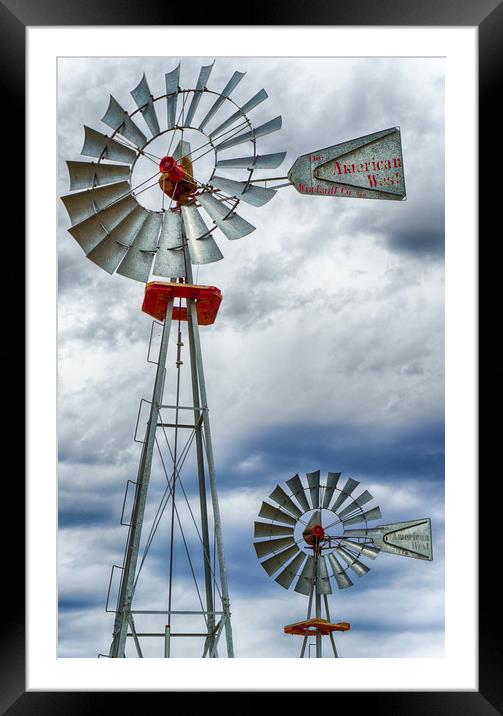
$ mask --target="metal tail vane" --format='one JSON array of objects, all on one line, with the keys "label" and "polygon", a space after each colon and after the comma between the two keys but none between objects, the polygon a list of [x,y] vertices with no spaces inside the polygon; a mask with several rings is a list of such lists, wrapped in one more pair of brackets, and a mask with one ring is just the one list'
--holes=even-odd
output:
[{"label": "metal tail vane", "polygon": [[[201,67],[194,87],[182,89],[179,64],[164,75],[165,93],[154,98],[145,73],[131,93],[136,108],[129,112],[112,95],[102,120],[109,133],[85,126],[81,154],[93,161],[67,161],[71,192],[61,197],[72,223],[68,230],[89,259],[104,270],[147,284],[142,309],[161,323],[162,333],[149,414],[137,476],[126,485],[135,487],[130,517],[120,521],[129,526],[123,562],[111,570],[109,598],[115,575],[119,575],[113,634],[109,657],[126,657],[126,643],[132,643],[141,658],[143,637],[160,637],[164,644],[164,656],[171,656],[174,636],[198,636],[204,639],[203,656],[218,657],[218,638],[225,631],[227,656],[234,655],[226,568],[199,327],[214,323],[222,296],[217,287],[193,285],[192,266],[220,261],[224,256],[214,236],[220,232],[227,240],[241,239],[256,228],[235,211],[240,203],[259,208],[271,200],[280,186],[294,186],[301,194],[390,199],[405,198],[400,132],[395,128],[304,155],[293,164],[285,184],[261,187],[272,180],[256,178],[256,170],[276,170],[285,159],[286,152],[258,153],[260,139],[282,128],[280,115],[254,126],[248,114],[268,98],[263,88],[239,106],[231,96],[245,74],[236,70],[218,91],[207,87],[214,64]],[[163,608],[135,609],[133,602],[142,568],[162,517],[171,511],[167,597]],[[195,444],[197,477],[190,484],[198,496],[199,514],[188,504],[200,543],[201,575],[196,573],[176,504],[187,497],[181,470],[191,444]],[[176,545],[183,543],[200,608],[174,610]],[[158,452],[167,483],[146,540],[142,538],[153,459]],[[169,405],[164,398],[168,348],[172,323],[177,337],[173,397]],[[189,353],[184,363],[190,365],[191,406],[180,405],[184,330],[188,337]],[[198,615],[204,622],[204,630],[195,632],[173,630],[178,616]],[[164,620],[163,626],[152,632],[139,630],[136,623],[144,614]],[[140,166],[147,167],[149,177],[134,185],[132,172]],[[146,192],[157,197],[154,210],[145,201]],[[200,167],[205,156],[212,166],[205,176]],[[185,409],[194,417],[190,423],[180,419]],[[159,429],[165,440],[165,450],[160,450]],[[206,506],[207,487],[211,496],[211,512]],[[182,430],[191,431],[182,448]],[[214,536],[215,556],[210,548]]]},{"label": "metal tail vane", "polygon": [[[315,636],[317,658],[322,657],[322,636],[329,636],[334,657],[338,657],[334,636],[335,631],[345,632],[351,628],[349,622],[331,622],[327,595],[332,594],[332,582],[339,590],[354,586],[348,570],[358,577],[368,574],[369,568],[362,559],[367,558],[373,560],[382,552],[424,560],[432,561],[431,521],[427,518],[375,526],[368,525],[381,518],[381,512],[378,506],[368,508],[374,497],[366,490],[354,496],[360,483],[350,477],[341,484],[341,473],[331,471],[322,485],[319,470],[306,475],[307,485],[296,475],[286,481],[287,491],[278,484],[269,496],[270,502],[263,502],[258,516],[262,521],[255,521],[254,548],[262,566],[270,577],[276,574],[275,581],[287,590],[293,585],[295,591],[308,597],[307,619],[284,626],[284,633],[303,636],[300,656],[304,657],[309,636]],[[322,617],[322,600],[325,613]]]}]

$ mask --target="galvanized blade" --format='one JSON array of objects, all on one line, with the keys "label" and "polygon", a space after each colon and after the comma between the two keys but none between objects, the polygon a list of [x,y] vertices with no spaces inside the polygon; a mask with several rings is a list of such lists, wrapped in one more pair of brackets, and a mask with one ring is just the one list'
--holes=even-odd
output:
[{"label": "galvanized blade", "polygon": [[319,555],[317,562],[317,578],[316,580],[318,592],[323,595],[323,594],[327,595],[332,593],[330,582],[325,559],[326,559],[323,555]]},{"label": "galvanized blade", "polygon": [[158,248],[155,258],[153,269],[153,274],[166,277],[185,277],[186,272],[183,248],[181,212],[177,211],[169,211],[164,213]]},{"label": "galvanized blade", "polygon": [[200,101],[203,92],[206,87],[207,81],[214,65],[214,62],[210,65],[201,67],[194,94],[191,101],[185,122],[185,126],[191,126],[192,121]]},{"label": "galvanized blade", "polygon": [[114,98],[110,95],[109,107],[102,119],[103,122],[123,136],[137,147],[141,147],[146,143],[147,139],[143,133],[131,119],[128,114]]},{"label": "galvanized blade", "polygon": [[294,528],[282,525],[277,525],[269,523],[255,522],[254,525],[254,537],[258,538],[263,537],[269,537],[285,535],[294,535]]},{"label": "galvanized blade", "polygon": [[432,550],[431,522],[428,517],[415,520],[382,525],[373,528],[344,530],[344,536],[353,537],[362,536],[371,538],[378,549],[382,551],[398,555],[431,561],[433,559]]},{"label": "galvanized blade", "polygon": [[269,496],[269,498],[278,504],[282,508],[294,515],[294,516],[299,517],[302,515],[302,512],[280,486],[278,485]]},{"label": "galvanized blade", "polygon": [[127,216],[138,207],[137,201],[129,195],[111,206],[105,209],[82,222],[68,229],[69,233],[74,237],[86,254],[91,251]]},{"label": "galvanized blade", "polygon": [[281,567],[290,559],[299,552],[298,548],[295,544],[281,552],[274,555],[265,561],[260,563],[262,566],[270,576],[273,574]]},{"label": "galvanized blade", "polygon": [[341,544],[349,548],[359,552],[359,553],[372,559],[375,559],[379,553],[380,550],[367,544],[361,543],[356,542],[348,539],[342,539]]},{"label": "galvanized blade", "polygon": [[70,179],[70,191],[92,188],[121,181],[128,180],[131,174],[130,168],[120,165],[107,164],[83,161],[66,161]]},{"label": "galvanized blade", "polygon": [[286,589],[288,589],[302,566],[307,556],[303,552],[299,552],[299,554],[283,569],[274,580],[279,584]]},{"label": "galvanized blade", "polygon": [[295,586],[294,591],[306,595],[310,595],[315,577],[315,558],[309,555]]},{"label": "galvanized blade", "polygon": [[239,119],[243,120],[243,115],[250,111],[264,101],[268,96],[265,90],[261,89],[258,93],[244,104],[241,109],[232,114],[232,115],[208,135],[211,138],[218,134]]},{"label": "galvanized blade", "polygon": [[333,493],[336,487],[341,473],[328,472],[327,477],[327,483],[325,489],[322,505],[323,509],[328,509],[330,503],[332,499]]},{"label": "galvanized blade", "polygon": [[305,474],[307,478],[309,487],[312,506],[316,509],[319,508],[320,486],[320,470],[318,470],[313,472]]},{"label": "galvanized blade", "polygon": [[162,220],[162,215],[155,212],[150,212],[149,215],[136,236],[128,252],[117,270],[118,273],[134,280],[145,283],[148,281],[149,276],[155,253]]},{"label": "galvanized blade", "polygon": [[286,481],[286,483],[292,491],[293,495],[302,508],[306,512],[311,509],[306,497],[305,493],[304,488],[298,474]]},{"label": "galvanized blade", "polygon": [[205,192],[198,196],[198,200],[219,228],[229,240],[235,240],[243,237],[255,230],[255,227],[238,215],[232,212],[229,207],[225,205],[214,197],[210,192]]},{"label": "galvanized blade", "polygon": [[223,256],[215,242],[196,207],[194,204],[182,206],[182,214],[183,222],[188,240],[189,253],[193,264],[205,264],[220,260]]},{"label": "galvanized blade", "polygon": [[232,147],[249,140],[258,138],[279,130],[282,125],[282,120],[280,115],[266,123],[235,137],[233,137],[217,145],[216,148],[218,152],[226,150]]},{"label": "galvanized blade", "polygon": [[345,548],[338,546],[336,549],[337,554],[347,563],[350,569],[358,576],[362,576],[368,572],[369,568],[361,562],[349,552]]},{"label": "galvanized blade", "polygon": [[363,493],[353,500],[352,504],[347,507],[341,511],[337,513],[340,519],[344,517],[373,499],[373,495],[366,490]]},{"label": "galvanized blade", "polygon": [[305,528],[306,529],[313,527],[314,525],[321,524],[321,512],[320,510],[316,510],[311,516]]},{"label": "galvanized blade", "polygon": [[199,130],[203,130],[208,121],[213,117],[224,102],[244,76],[246,74],[236,71],[235,71],[231,78],[222,91],[221,96],[218,97],[208,112],[199,126]]},{"label": "galvanized blade", "polygon": [[121,262],[148,215],[148,211],[142,207],[138,206],[124,219],[93,249],[88,253],[87,257],[92,261],[110,274],[113,274]]},{"label": "galvanized blade", "polygon": [[330,563],[333,570],[336,582],[339,589],[344,589],[353,586],[353,583],[349,577],[344,570],[344,569],[333,553],[328,555],[328,559]]},{"label": "galvanized blade", "polygon": [[257,169],[274,169],[280,166],[286,156],[286,152],[279,152],[281,153],[276,153],[246,157],[241,157],[232,159],[218,160],[215,167],[219,167]]},{"label": "galvanized blade", "polygon": [[84,144],[81,153],[82,155],[100,158],[105,158],[114,161],[130,164],[134,161],[137,155],[136,151],[131,149],[103,134],[84,125],[85,135]]},{"label": "galvanized blade", "polygon": [[70,217],[72,224],[77,224],[94,215],[116,201],[128,195],[132,191],[128,181],[121,182],[62,196],[61,198]]},{"label": "galvanized blade", "polygon": [[263,517],[265,519],[269,519],[276,522],[280,522],[285,523],[288,525],[295,526],[298,521],[290,515],[284,512],[277,507],[271,505],[263,501],[261,509],[259,513],[259,517]]},{"label": "galvanized blade", "polygon": [[330,509],[336,513],[338,508],[344,503],[356,488],[359,484],[359,482],[349,477],[344,486],[342,487],[340,495],[337,498],[334,504]]},{"label": "galvanized blade", "polygon": [[160,132],[160,129],[152,96],[145,73],[144,73],[137,87],[130,92],[145,121],[153,137],[157,136]]},{"label": "galvanized blade", "polygon": [[367,522],[371,520],[379,519],[382,517],[381,512],[379,507],[376,507],[366,512],[364,512],[351,518],[342,520],[344,527],[351,524],[357,524],[363,522]]},{"label": "galvanized blade", "polygon": [[219,189],[254,206],[259,207],[263,205],[272,199],[276,192],[274,189],[269,189],[248,184],[247,182],[240,182],[222,177],[214,176],[211,180],[211,184],[215,189]]},{"label": "galvanized blade", "polygon": [[172,157],[178,161],[183,157],[188,157],[191,153],[191,146],[189,142],[184,140],[180,140],[177,145]]},{"label": "galvanized blade", "polygon": [[167,128],[170,129],[175,126],[176,118],[177,97],[178,97],[179,86],[180,64],[169,73],[165,73],[165,77],[167,100]]},{"label": "galvanized blade", "polygon": [[258,558],[261,558],[270,554],[279,552],[283,549],[296,543],[293,537],[284,537],[276,539],[272,539],[254,543],[254,547]]}]

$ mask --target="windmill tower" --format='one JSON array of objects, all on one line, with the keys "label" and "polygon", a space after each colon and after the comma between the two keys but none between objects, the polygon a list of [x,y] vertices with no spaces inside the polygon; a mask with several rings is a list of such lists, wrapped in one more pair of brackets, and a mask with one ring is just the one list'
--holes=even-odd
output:
[{"label": "windmill tower", "polygon": [[[259,154],[259,139],[282,128],[280,115],[256,127],[247,115],[268,97],[263,88],[240,107],[230,96],[245,74],[236,70],[219,91],[207,88],[213,65],[202,66],[194,87],[181,88],[180,65],[165,75],[165,92],[154,98],[145,75],[131,93],[137,109],[128,113],[112,95],[102,122],[113,131],[107,134],[86,126],[82,155],[94,161],[68,161],[70,193],[61,197],[71,220],[69,231],[89,259],[104,270],[146,284],[142,309],[161,323],[162,332],[145,434],[136,478],[128,480],[125,501],[132,494],[130,517],[120,521],[129,526],[123,562],[112,569],[109,591],[116,574],[119,579],[110,657],[125,657],[128,638],[141,658],[143,638],[157,637],[162,641],[164,656],[172,656],[172,639],[182,636],[203,638],[202,656],[217,657],[220,634],[225,633],[227,657],[234,656],[230,603],[214,456],[199,326],[214,324],[222,297],[219,288],[194,284],[192,267],[220,260],[224,257],[213,235],[221,233],[230,241],[245,237],[256,228],[235,211],[241,202],[257,208],[269,202],[280,187],[293,186],[304,195],[402,200],[405,196],[400,130],[396,127],[300,156],[285,176],[256,178],[256,170],[276,170],[285,159],[285,152]],[[187,546],[178,506],[186,491],[181,469],[191,448],[195,453],[195,469],[188,479],[197,494],[198,518],[189,504],[200,546],[199,576],[186,549],[199,603],[198,609],[176,609],[174,588],[176,543]],[[163,513],[170,515],[168,545],[167,604],[161,609],[136,609],[134,599],[141,582],[142,567]],[[150,480],[155,457],[160,460],[167,483],[146,541],[143,527],[147,518]],[[203,631],[176,631],[177,617],[193,615],[204,618]],[[152,631],[140,631],[136,621],[147,614],[161,623]],[[181,401],[183,374],[190,380],[191,404]],[[175,371],[167,371],[168,348],[176,348]],[[146,191],[156,192],[156,208],[142,203]],[[167,403],[164,397],[171,377],[173,398]],[[160,429],[165,439],[164,452],[157,437]],[[189,438],[183,443],[181,434],[190,430]],[[221,176],[229,170],[233,177]]]},{"label": "windmill tower", "polygon": [[349,569],[358,579],[368,573],[370,568],[362,561],[366,558],[373,560],[382,552],[428,561],[433,560],[430,518],[424,518],[391,524],[372,526],[382,516],[380,506],[368,507],[374,498],[367,489],[354,496],[360,483],[349,476],[343,483],[340,472],[329,472],[322,483],[319,470],[306,474],[307,485],[296,475],[286,481],[287,489],[278,484],[269,496],[270,502],[263,502],[254,529],[254,547],[262,567],[279,585],[288,590],[292,585],[295,592],[308,597],[307,615],[304,620],[285,626],[284,633],[303,637],[300,657],[304,657],[309,636],[315,637],[317,659],[322,657],[322,637],[328,635],[334,657],[339,657],[333,633],[349,631],[351,625],[346,622],[332,623],[327,595],[332,594],[332,585],[341,591],[354,585],[348,573]]}]

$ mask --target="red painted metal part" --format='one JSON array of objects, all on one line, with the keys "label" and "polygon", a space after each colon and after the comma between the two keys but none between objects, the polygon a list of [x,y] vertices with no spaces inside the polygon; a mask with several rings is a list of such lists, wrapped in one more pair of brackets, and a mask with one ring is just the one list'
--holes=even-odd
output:
[{"label": "red painted metal part", "polygon": [[346,622],[332,623],[320,618],[311,619],[288,625],[284,627],[284,633],[288,634],[304,636],[313,636],[317,634],[318,630],[324,636],[335,631],[348,631],[350,628],[350,624]]},{"label": "red painted metal part", "polygon": [[[151,282],[146,285],[142,311],[161,321],[165,319],[169,299],[173,298],[192,299],[196,300],[196,309],[199,325],[209,325],[214,324],[222,298],[221,292],[217,287],[177,283]],[[172,316],[173,320],[187,321],[187,307],[174,306]]]}]

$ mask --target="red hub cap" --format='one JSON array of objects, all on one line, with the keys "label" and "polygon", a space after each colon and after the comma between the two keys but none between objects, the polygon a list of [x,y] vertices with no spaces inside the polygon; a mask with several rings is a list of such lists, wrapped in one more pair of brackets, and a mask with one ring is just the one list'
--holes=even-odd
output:
[{"label": "red hub cap", "polygon": [[325,534],[324,529],[321,525],[314,525],[312,529],[313,534],[317,540],[321,540],[323,539]]}]

